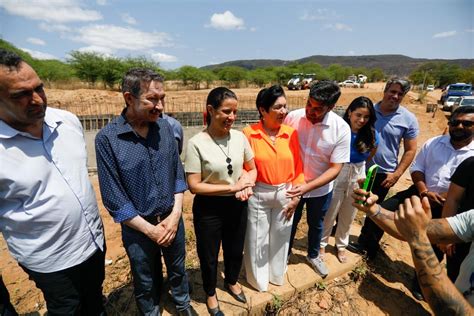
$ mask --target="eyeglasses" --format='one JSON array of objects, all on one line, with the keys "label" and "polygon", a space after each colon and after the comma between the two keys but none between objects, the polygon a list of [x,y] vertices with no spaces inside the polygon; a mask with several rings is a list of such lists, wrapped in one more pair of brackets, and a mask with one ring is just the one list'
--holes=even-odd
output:
[{"label": "eyeglasses", "polygon": [[228,171],[227,172],[230,177],[233,173],[233,168],[231,162],[232,162],[231,158],[227,157],[226,162],[228,163],[227,167]]},{"label": "eyeglasses", "polygon": [[451,120],[447,122],[449,123],[448,124],[453,127],[458,126],[460,124],[464,125],[462,126],[468,128],[473,127],[474,123],[473,121],[465,120]]}]

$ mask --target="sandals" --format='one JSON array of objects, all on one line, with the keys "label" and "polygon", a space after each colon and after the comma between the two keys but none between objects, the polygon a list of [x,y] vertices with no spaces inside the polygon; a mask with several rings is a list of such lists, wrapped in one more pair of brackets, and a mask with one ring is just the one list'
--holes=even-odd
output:
[{"label": "sandals", "polygon": [[337,257],[340,263],[345,263],[347,262],[347,258],[345,249],[341,249],[337,251]]}]

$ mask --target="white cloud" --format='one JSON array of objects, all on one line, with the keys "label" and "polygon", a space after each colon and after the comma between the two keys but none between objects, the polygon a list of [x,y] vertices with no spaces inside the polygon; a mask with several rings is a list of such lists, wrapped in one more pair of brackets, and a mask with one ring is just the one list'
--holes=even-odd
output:
[{"label": "white cloud", "polygon": [[351,50],[348,52],[348,55],[353,56],[355,55],[355,51]]},{"label": "white cloud", "polygon": [[345,24],[341,23],[337,23],[333,24],[326,24],[324,27],[324,28],[329,29],[336,31],[347,31],[352,32],[352,28],[349,26]]},{"label": "white cloud", "polygon": [[44,40],[37,38],[30,37],[29,39],[28,37],[26,41],[32,44],[44,46],[46,44]]},{"label": "white cloud", "polygon": [[175,62],[178,60],[177,57],[170,55],[162,53],[152,53],[151,56],[152,59],[157,62],[167,63],[168,62]]},{"label": "white cloud", "polygon": [[107,0],[97,0],[96,3],[101,6],[103,6],[107,5]]},{"label": "white cloud", "polygon": [[49,32],[58,32],[62,33],[71,32],[72,30],[71,28],[63,24],[53,24],[42,22],[39,24],[39,28],[42,30]]},{"label": "white cloud", "polygon": [[336,19],[340,18],[340,15],[336,14],[336,12],[331,10],[325,9],[318,9],[314,12],[305,11],[301,17],[299,18],[300,20],[309,21],[322,21],[327,20]]},{"label": "white cloud", "polygon": [[167,33],[155,32],[148,33],[129,27],[122,27],[111,25],[89,25],[78,29],[77,35],[71,37],[73,41],[81,42],[93,47],[100,47],[114,51],[120,49],[134,51],[138,51],[150,49],[158,46],[165,47],[172,46],[171,38]]},{"label": "white cloud", "polygon": [[19,48],[22,50],[28,53],[34,58],[42,60],[51,59],[58,59],[56,56],[46,53],[38,51],[28,49],[24,48]]},{"label": "white cloud", "polygon": [[211,27],[220,30],[241,30],[245,29],[244,22],[244,20],[235,16],[232,12],[228,11],[223,12],[225,13],[216,13],[211,16],[209,25],[206,25],[206,27]]},{"label": "white cloud", "polygon": [[83,52],[92,52],[101,54],[106,56],[110,56],[113,54],[113,50],[109,48],[106,47],[96,46],[91,45],[91,46],[82,47],[78,49],[78,51]]},{"label": "white cloud", "polygon": [[101,20],[102,16],[98,11],[84,9],[74,0],[35,0],[34,2],[25,0],[0,0],[0,7],[5,9],[10,14],[24,17],[28,19],[62,23],[73,22],[84,22]]},{"label": "white cloud", "polygon": [[448,31],[434,34],[433,37],[434,38],[444,38],[454,36],[457,34],[457,31],[453,30],[455,31]]},{"label": "white cloud", "polygon": [[122,21],[123,21],[128,24],[133,25],[137,24],[137,23],[136,19],[132,17],[132,16],[127,13],[123,13],[125,14],[121,14],[121,17]]}]

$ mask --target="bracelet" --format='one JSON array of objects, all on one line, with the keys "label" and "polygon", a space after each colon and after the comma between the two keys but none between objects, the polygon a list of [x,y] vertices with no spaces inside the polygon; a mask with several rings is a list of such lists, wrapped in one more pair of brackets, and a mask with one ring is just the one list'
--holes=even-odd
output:
[{"label": "bracelet", "polygon": [[428,193],[429,191],[430,190],[426,190],[424,191],[419,194],[422,199],[425,195],[426,197]]},{"label": "bracelet", "polygon": [[377,210],[375,214],[371,215],[369,215],[369,218],[374,218],[380,214],[382,209],[381,208],[381,207],[378,203],[377,205]]}]

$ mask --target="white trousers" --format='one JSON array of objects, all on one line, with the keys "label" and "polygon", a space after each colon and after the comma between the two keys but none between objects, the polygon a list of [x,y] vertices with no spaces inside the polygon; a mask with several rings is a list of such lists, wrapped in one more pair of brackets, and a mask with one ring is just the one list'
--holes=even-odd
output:
[{"label": "white trousers", "polygon": [[349,230],[357,212],[357,209],[352,206],[353,200],[351,196],[353,190],[358,187],[357,179],[365,178],[365,161],[358,163],[345,163],[335,182],[331,204],[324,219],[323,228],[323,234],[320,245],[321,249],[327,246],[329,237],[333,228],[336,217],[338,216],[337,228],[335,236],[336,246],[339,251],[347,247],[349,239]]},{"label": "white trousers", "polygon": [[286,220],[282,211],[284,207],[290,201],[285,195],[287,190],[291,188],[291,184],[284,184],[277,186],[273,186],[258,182],[253,189],[254,193],[250,198],[248,202],[248,215],[244,255],[244,262],[247,282],[259,291],[267,291],[269,282],[278,285],[283,285],[287,265],[287,258],[293,218]]}]

